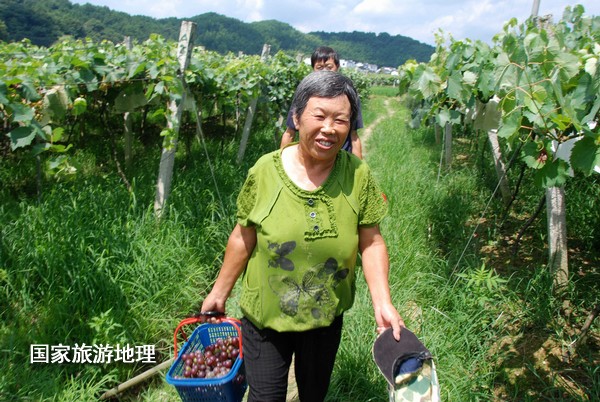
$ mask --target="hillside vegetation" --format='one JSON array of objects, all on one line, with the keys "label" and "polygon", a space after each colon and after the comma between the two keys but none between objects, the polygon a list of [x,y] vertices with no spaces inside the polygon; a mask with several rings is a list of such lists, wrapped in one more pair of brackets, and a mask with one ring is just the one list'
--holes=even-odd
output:
[{"label": "hillside vegetation", "polygon": [[[224,54],[228,52],[252,54],[260,54],[263,44],[269,43],[272,53],[282,50],[287,52],[308,55],[319,45],[332,45],[344,58],[383,66],[398,67],[408,60],[427,61],[435,49],[431,46],[401,35],[380,34],[357,32],[332,34],[324,32],[302,33],[288,24],[272,20],[249,23],[214,13],[207,13],[185,18],[198,24],[197,44]],[[105,39],[117,43],[123,41],[124,35],[140,41],[146,40],[153,33],[158,34],[169,40],[177,40],[182,19],[172,18],[156,19],[144,16],[131,16],[125,13],[111,10],[107,7],[73,4],[68,0],[3,0],[0,6],[0,40],[12,42],[28,38],[34,45],[49,46],[65,34],[78,38],[88,37],[96,41]]]}]

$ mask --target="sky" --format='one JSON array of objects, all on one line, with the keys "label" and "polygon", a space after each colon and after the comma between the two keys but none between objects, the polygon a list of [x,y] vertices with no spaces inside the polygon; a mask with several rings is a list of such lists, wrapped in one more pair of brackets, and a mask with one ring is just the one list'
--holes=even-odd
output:
[{"label": "sky", "polygon": [[[325,1],[313,0],[110,0],[71,0],[72,3],[97,5],[134,15],[144,15],[156,18],[176,17],[181,18],[191,17],[208,12],[214,12],[246,22],[273,20],[284,22],[304,33],[315,31],[336,32],[350,32],[354,31],[378,33],[386,32],[391,35],[403,35],[427,44],[435,45],[435,34],[442,30],[446,36],[450,34],[456,40],[470,39],[491,43],[492,37],[501,31],[505,22],[514,17],[521,23],[532,13],[534,0],[329,0]],[[555,20],[560,19],[566,6],[583,5],[588,15],[600,16],[600,0],[563,1],[557,0],[539,0],[539,15],[553,14]]]}]

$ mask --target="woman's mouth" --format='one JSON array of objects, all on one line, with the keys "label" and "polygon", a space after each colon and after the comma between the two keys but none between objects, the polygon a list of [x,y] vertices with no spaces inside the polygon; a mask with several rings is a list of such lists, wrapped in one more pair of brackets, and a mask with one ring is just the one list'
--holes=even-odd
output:
[{"label": "woman's mouth", "polygon": [[317,143],[324,147],[328,147],[327,148],[331,147],[334,143],[330,141],[324,140],[317,140]]}]

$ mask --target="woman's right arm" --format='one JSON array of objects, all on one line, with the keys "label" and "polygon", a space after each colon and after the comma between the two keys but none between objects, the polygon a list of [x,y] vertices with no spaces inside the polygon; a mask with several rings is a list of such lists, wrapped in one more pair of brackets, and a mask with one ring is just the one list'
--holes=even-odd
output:
[{"label": "woman's right arm", "polygon": [[256,245],[256,229],[252,226],[245,227],[237,223],[229,237],[225,252],[223,263],[214,285],[211,291],[207,296],[202,304],[202,311],[216,311],[225,312],[225,304],[237,280],[244,270],[251,255]]}]

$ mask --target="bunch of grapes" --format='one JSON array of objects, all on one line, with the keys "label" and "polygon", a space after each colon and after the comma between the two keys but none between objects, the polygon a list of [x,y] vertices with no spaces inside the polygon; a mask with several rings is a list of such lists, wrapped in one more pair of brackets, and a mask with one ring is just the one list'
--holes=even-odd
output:
[{"label": "bunch of grapes", "polygon": [[183,372],[183,378],[201,378],[212,379],[226,376],[230,371],[235,361],[239,354],[239,337],[229,336],[226,339],[218,338],[215,343],[205,347],[204,351],[198,350],[182,354],[181,358],[184,363]]}]

